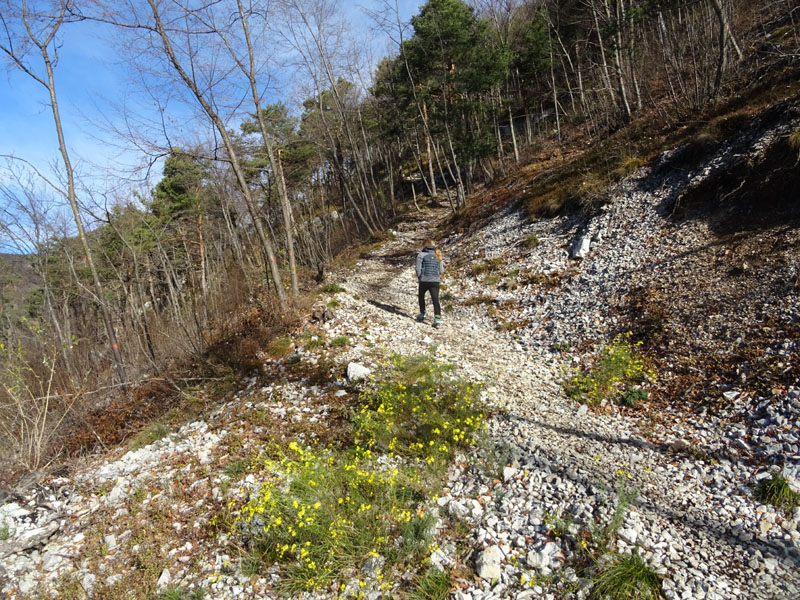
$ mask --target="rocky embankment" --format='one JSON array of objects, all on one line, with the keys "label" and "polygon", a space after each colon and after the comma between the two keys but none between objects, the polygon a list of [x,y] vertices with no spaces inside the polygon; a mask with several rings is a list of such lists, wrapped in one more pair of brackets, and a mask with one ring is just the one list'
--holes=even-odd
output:
[{"label": "rocky embankment", "polygon": [[[258,483],[236,469],[240,459],[278,435],[307,441],[325,435],[338,406],[356,391],[343,373],[353,360],[374,369],[388,353],[434,353],[472,379],[485,381],[498,408],[488,427],[489,442],[479,458],[462,456],[450,472],[448,493],[430,502],[446,523],[461,523],[459,536],[443,526],[430,562],[454,573],[453,598],[584,598],[589,594],[580,566],[582,533],[612,522],[621,500],[634,491],[608,552],[639,553],[663,578],[662,595],[669,599],[779,599],[800,597],[800,507],[788,512],[753,500],[753,487],[776,466],[792,477],[800,476],[800,390],[793,364],[797,341],[787,333],[799,320],[797,286],[775,287],[800,272],[800,233],[790,225],[765,226],[721,237],[713,216],[676,220],[670,216],[682,191],[711,177],[735,156],[756,162],[797,123],[758,123],[697,167],[659,181],[645,169],[624,181],[595,216],[566,216],[529,222],[514,204],[468,233],[448,234],[443,209],[398,226],[393,239],[330,279],[346,288],[313,328],[317,348],[304,350],[298,331],[295,359],[265,359],[264,372],[250,380],[206,418],[139,449],[113,453],[84,466],[70,479],[55,479],[19,497],[6,497],[0,517],[6,535],[0,546],[4,593],[11,599],[58,588],[70,572],[89,597],[132,587],[139,573],[158,567],[158,586],[203,589],[212,598],[273,598],[277,574],[244,575],[215,519],[230,499],[247,495]],[[718,395],[691,413],[678,402],[623,410],[609,401],[591,409],[564,396],[561,383],[565,375],[582,366],[616,333],[632,329],[648,308],[634,302],[643,292],[656,295],[666,310],[653,348],[663,350],[656,385],[674,391],[684,354],[702,355],[763,342],[753,328],[770,329],[763,351],[776,373],[774,387],[750,387],[753,373],[701,373]],[[426,237],[438,238],[448,261],[442,328],[416,322],[416,286],[411,273],[414,254]],[[323,365],[335,375],[320,383],[306,374]],[[338,350],[329,341],[346,336],[350,345]],[[382,597],[377,587],[365,586],[366,597]],[[169,558],[167,567],[148,558],[155,554]],[[765,260],[748,259],[758,251],[769,253]]]}]

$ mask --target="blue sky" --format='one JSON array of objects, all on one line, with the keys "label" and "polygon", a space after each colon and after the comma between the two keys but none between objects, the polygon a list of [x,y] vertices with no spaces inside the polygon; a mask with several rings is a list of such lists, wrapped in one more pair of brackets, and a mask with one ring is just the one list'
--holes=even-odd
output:
[{"label": "blue sky", "polygon": [[[103,168],[125,163],[133,164],[141,159],[141,154],[133,151],[120,151],[119,146],[125,144],[102,124],[108,121],[119,127],[124,120],[117,107],[124,104],[129,114],[151,119],[157,115],[154,104],[129,82],[129,74],[116,50],[114,40],[107,27],[88,23],[66,25],[55,74],[58,98],[66,138],[73,163],[85,177],[98,177]],[[11,154],[29,161],[44,172],[52,173],[50,166],[59,160],[56,137],[46,89],[22,73],[7,67],[0,75],[0,154]],[[350,25],[356,29],[369,27],[369,20],[355,5],[344,2]],[[188,115],[187,109],[174,102],[168,106],[169,116],[177,129]],[[403,0],[400,4],[401,17],[407,21],[422,3],[416,0]],[[363,4],[374,8],[384,4],[379,0],[371,0]],[[384,54],[385,43],[379,43],[376,50],[377,55]]]}]

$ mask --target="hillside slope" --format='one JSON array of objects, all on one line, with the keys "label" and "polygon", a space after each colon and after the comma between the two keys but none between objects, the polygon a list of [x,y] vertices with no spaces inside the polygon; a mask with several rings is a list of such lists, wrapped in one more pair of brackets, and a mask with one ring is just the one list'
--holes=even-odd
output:
[{"label": "hillside slope", "polygon": [[[598,211],[530,221],[513,201],[461,228],[440,208],[398,225],[392,239],[328,278],[345,290],[322,298],[315,317],[291,342],[297,352],[284,358],[265,358],[263,369],[202,419],[130,453],[120,449],[0,507],[8,538],[0,543],[7,598],[31,598],[57,588],[62,597],[119,597],[124,589],[146,597],[166,588],[203,589],[212,598],[279,598],[277,569],[254,574],[237,561],[235,544],[215,524],[227,504],[254,494],[260,482],[238,464],[276,439],[321,440],[334,435],[350,400],[361,388],[344,377],[345,366],[354,360],[376,370],[392,354],[431,353],[475,381],[484,381],[495,411],[487,427],[488,440],[474,456],[461,455],[449,473],[446,493],[426,504],[442,517],[429,560],[453,574],[452,598],[586,598],[586,544],[619,515],[607,551],[637,552],[662,575],[664,598],[751,599],[793,598],[800,594],[800,507],[788,512],[754,500],[753,489],[774,464],[791,477],[800,477],[800,388],[797,381],[798,274],[800,251],[797,202],[789,195],[797,176],[787,139],[800,125],[796,110],[787,102],[746,124],[726,142],[688,161],[680,149],[663,155],[658,164],[622,181]],[[576,372],[591,368],[604,345],[626,331],[639,340],[656,379],[641,386],[651,395],[636,408],[617,407],[613,395],[589,407],[565,396],[562,384]],[[414,255],[428,236],[438,240],[447,257],[444,326],[416,323],[416,283],[411,273]],[[386,591],[367,564],[339,590],[293,595],[306,598],[401,597],[413,577],[398,574]],[[77,573],[78,585],[68,589],[66,573]]]}]

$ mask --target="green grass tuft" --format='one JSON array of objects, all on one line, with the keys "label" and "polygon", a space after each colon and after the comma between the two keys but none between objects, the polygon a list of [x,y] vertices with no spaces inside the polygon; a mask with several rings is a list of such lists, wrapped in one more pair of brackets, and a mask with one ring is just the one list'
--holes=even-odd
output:
[{"label": "green grass tuft", "polygon": [[800,126],[791,132],[788,137],[788,143],[791,149],[800,152]]},{"label": "green grass tuft", "polygon": [[613,561],[595,576],[589,599],[594,600],[659,600],[662,578],[636,553],[629,555],[616,555]]},{"label": "green grass tuft", "polygon": [[792,490],[787,479],[780,472],[776,472],[768,479],[761,480],[756,487],[754,491],[754,495],[755,499],[763,503],[772,505],[786,510],[790,510],[796,506],[800,506],[800,495]]},{"label": "green grass tuft", "polygon": [[412,600],[444,600],[448,598],[451,585],[450,574],[439,569],[432,568],[427,571],[417,582],[415,589],[410,593],[409,598]]},{"label": "green grass tuft", "polygon": [[322,292],[327,293],[333,294],[340,293],[346,291],[343,287],[336,283],[330,283],[322,286]]},{"label": "green grass tuft", "polygon": [[130,443],[130,448],[136,450],[153,443],[169,435],[170,431],[169,427],[164,423],[156,421],[150,425],[147,429],[141,431],[134,436]]},{"label": "green grass tuft", "polygon": [[246,471],[248,465],[247,461],[243,460],[237,460],[227,465],[224,470],[224,474],[231,478],[237,478]]},{"label": "green grass tuft", "polygon": [[314,331],[306,330],[302,332],[300,337],[303,342],[303,346],[305,350],[309,351],[317,349],[323,346],[324,342],[323,337],[318,333]]},{"label": "green grass tuft", "polygon": [[345,336],[336,336],[331,342],[331,346],[337,348],[345,347],[349,345],[350,341],[349,337]]},{"label": "green grass tuft", "polygon": [[159,596],[159,600],[203,600],[205,593],[203,590],[195,590],[189,591],[174,587],[170,587],[163,591]]},{"label": "green grass tuft", "polygon": [[537,234],[530,234],[524,238],[523,244],[530,249],[538,247],[540,244],[540,240]]},{"label": "green grass tuft", "polygon": [[272,339],[269,344],[267,350],[270,355],[276,358],[278,358],[286,356],[290,350],[292,341],[290,337],[286,335],[278,336]]},{"label": "green grass tuft", "polygon": [[247,577],[255,577],[261,575],[265,562],[265,558],[264,554],[255,549],[242,555],[240,559],[239,566],[241,573]]}]

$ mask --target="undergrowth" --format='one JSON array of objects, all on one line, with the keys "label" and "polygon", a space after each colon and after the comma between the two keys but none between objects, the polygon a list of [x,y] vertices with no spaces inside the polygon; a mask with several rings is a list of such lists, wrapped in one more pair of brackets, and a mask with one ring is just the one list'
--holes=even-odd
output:
[{"label": "undergrowth", "polygon": [[334,294],[340,293],[346,291],[343,287],[336,283],[331,283],[324,285],[320,290],[325,293]]},{"label": "undergrowth", "polygon": [[604,346],[594,365],[588,369],[576,372],[566,379],[563,385],[565,393],[574,400],[591,405],[596,405],[613,394],[621,395],[622,404],[629,405],[646,398],[646,393],[639,393],[635,386],[654,379],[654,373],[646,368],[644,360],[639,351],[642,342],[632,343],[630,333],[616,335],[611,343]]},{"label": "undergrowth", "polygon": [[203,600],[205,593],[201,590],[196,590],[190,591],[179,589],[181,588],[170,587],[163,592],[159,597],[159,600]]},{"label": "undergrowth", "polygon": [[588,597],[592,600],[622,600],[635,599],[654,600],[660,597],[661,577],[638,555],[638,547],[633,548],[632,555],[615,552],[619,531],[623,524],[628,510],[640,491],[630,485],[631,474],[621,468],[617,473],[617,485],[614,499],[615,505],[610,519],[605,522],[598,519],[587,525],[579,525],[571,514],[547,514],[544,519],[549,529],[549,534],[562,540],[573,552],[565,565],[575,569],[579,576],[591,583]]},{"label": "undergrowth", "polygon": [[[435,521],[424,503],[443,486],[446,470],[456,452],[475,445],[478,432],[483,428],[484,418],[480,402],[480,387],[456,377],[451,366],[439,364],[430,356],[405,357],[395,356],[377,385],[361,394],[357,407],[351,410],[349,440],[335,445],[308,445],[293,441],[285,445],[274,443],[263,452],[258,469],[262,478],[259,488],[240,506],[233,500],[229,506],[236,514],[230,531],[243,547],[242,568],[252,575],[260,572],[262,566],[277,565],[280,570],[282,592],[293,595],[305,590],[327,589],[335,583],[342,592],[358,580],[357,589],[365,584],[362,568],[371,562],[378,570],[377,580],[383,592],[393,588],[389,574],[396,568],[416,570],[424,556],[429,553]],[[436,575],[427,575],[421,579],[437,589],[444,587]]]}]

